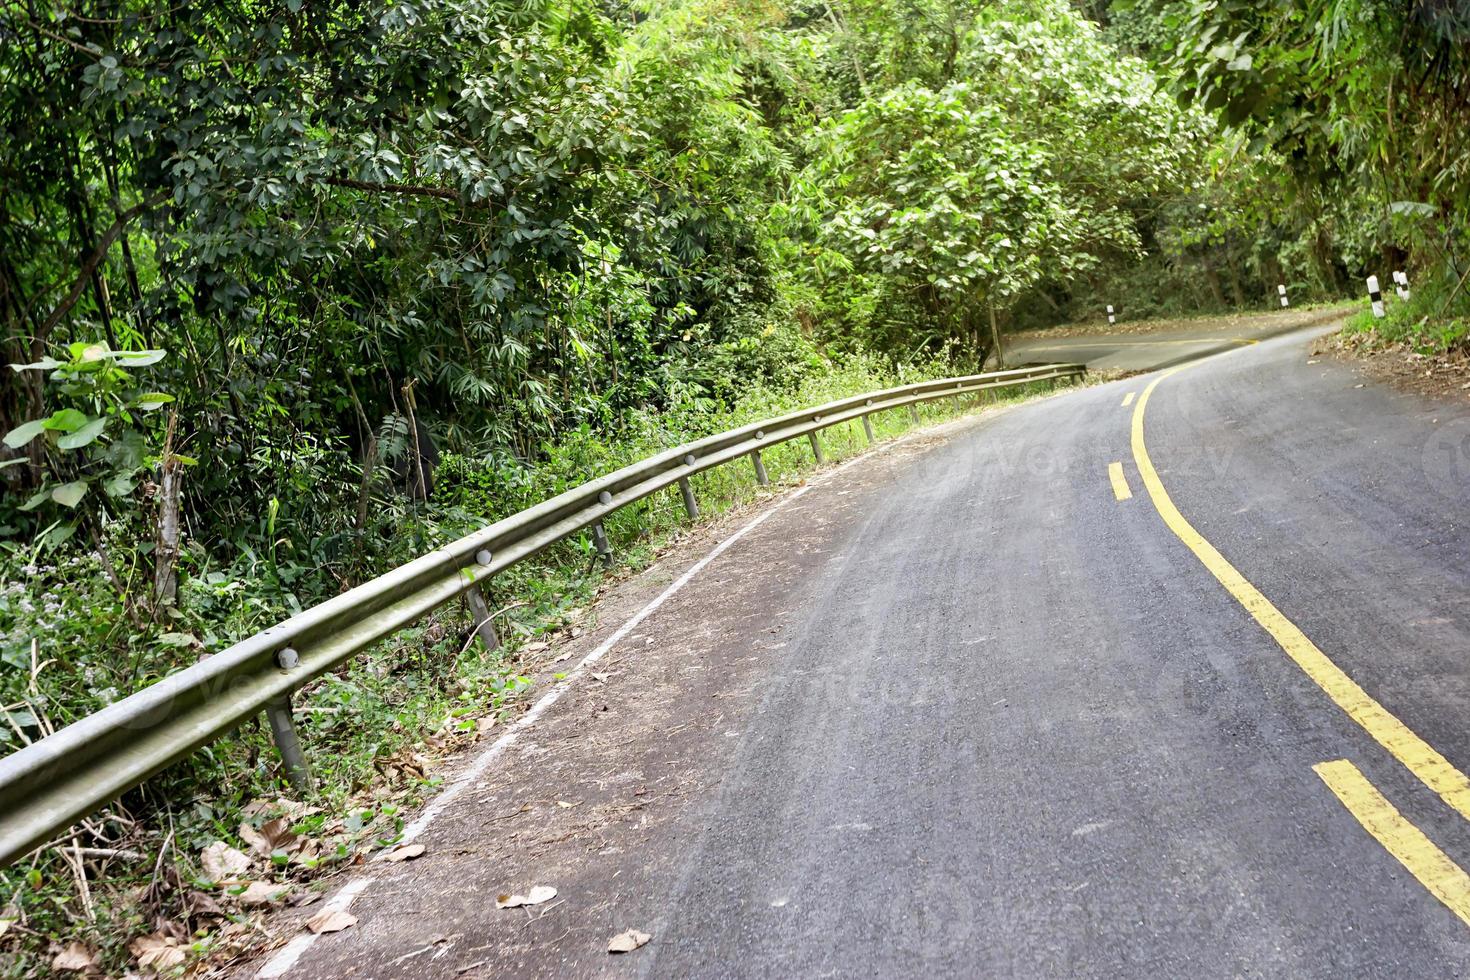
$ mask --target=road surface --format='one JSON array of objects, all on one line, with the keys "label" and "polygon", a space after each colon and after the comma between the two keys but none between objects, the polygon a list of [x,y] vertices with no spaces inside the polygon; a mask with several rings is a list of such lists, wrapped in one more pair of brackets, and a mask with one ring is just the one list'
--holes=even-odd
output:
[{"label": "road surface", "polygon": [[1079,362],[1096,372],[1132,372],[1157,370],[1274,337],[1307,326],[1340,318],[1340,311],[1322,309],[1314,310],[1287,310],[1264,314],[1249,314],[1183,323],[1167,329],[1156,329],[1147,324],[1125,324],[1131,330],[1107,334],[1080,334],[1062,337],[1054,331],[1017,334],[1007,340],[1006,366],[1014,367],[1034,363]]},{"label": "road surface", "polygon": [[[422,834],[423,858],[368,870],[350,908],[359,924],[300,949],[290,977],[584,976],[1463,977],[1470,973],[1470,782],[1470,533],[1461,517],[1470,465],[1470,412],[1367,384],[1351,366],[1308,354],[1313,331],[1262,341],[1167,372],[1076,390],[908,441],[830,475],[777,507],[628,634]],[[612,597],[583,653],[700,556],[691,550]],[[494,896],[544,883],[560,893],[543,907],[497,910]],[[653,937],[635,953],[608,955],[607,941],[630,927]]]}]

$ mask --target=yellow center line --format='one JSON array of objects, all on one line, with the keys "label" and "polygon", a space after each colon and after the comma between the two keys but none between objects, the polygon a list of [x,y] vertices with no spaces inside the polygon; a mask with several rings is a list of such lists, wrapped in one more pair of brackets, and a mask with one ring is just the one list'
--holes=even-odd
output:
[{"label": "yellow center line", "polygon": [[1131,440],[1134,459],[1152,503],[1171,531],[1185,544],[1224,587],[1273,638],[1289,657],[1354,721],[1462,816],[1470,820],[1470,780],[1431,746],[1363,690],[1210,544],[1179,512],[1163,486],[1147,452],[1144,439],[1144,415],[1150,395],[1163,379],[1192,365],[1187,363],[1162,373],[1142,391],[1132,414]]},{"label": "yellow center line", "polygon": [[1135,396],[1135,392],[1129,390],[1125,395],[1122,401],[1122,407],[1128,407],[1133,401]]},{"label": "yellow center line", "polygon": [[1132,494],[1124,473],[1121,462],[1111,462],[1108,467],[1108,473],[1116,499],[1120,501],[1130,499]]},{"label": "yellow center line", "polygon": [[1441,850],[1416,826],[1404,817],[1349,760],[1339,760],[1317,764],[1314,770],[1362,826],[1439,900],[1470,926],[1470,876]]}]

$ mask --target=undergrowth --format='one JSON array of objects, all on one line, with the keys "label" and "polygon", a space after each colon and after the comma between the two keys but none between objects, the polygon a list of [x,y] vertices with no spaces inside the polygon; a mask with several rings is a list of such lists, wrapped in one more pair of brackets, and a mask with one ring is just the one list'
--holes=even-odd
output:
[{"label": "undergrowth", "polygon": [[1470,293],[1466,292],[1463,281],[1441,281],[1438,277],[1426,279],[1423,285],[1414,286],[1407,300],[1400,299],[1390,283],[1383,289],[1384,317],[1375,317],[1367,298],[1362,300],[1357,311],[1344,324],[1342,335],[1347,344],[1360,349],[1375,350],[1401,345],[1419,354],[1436,355],[1466,352],[1470,328]]},{"label": "undergrowth", "polygon": [[[264,943],[259,912],[282,903],[309,900],[333,875],[398,840],[406,815],[439,786],[438,761],[455,749],[493,734],[551,678],[530,676],[547,644],[590,628],[590,607],[612,578],[645,567],[689,525],[676,487],[623,509],[605,521],[618,560],[613,570],[600,567],[589,534],[578,535],[498,575],[489,589],[503,646],[489,653],[473,640],[466,610],[453,604],[306,686],[295,699],[295,716],[318,786],[308,800],[290,793],[264,719],[255,719],[173,767],[2,873],[5,976],[33,976],[68,970],[116,973],[138,968],[179,975],[216,968]],[[0,569],[0,675],[6,719],[0,738],[15,746],[38,738],[351,584],[334,571],[344,549],[279,539],[265,555],[245,547],[228,565],[202,549],[185,550],[179,603],[154,619],[119,599],[144,557],[124,547],[138,529],[118,525],[92,547],[14,549]],[[589,424],[548,446],[534,465],[505,454],[443,456],[429,501],[375,500],[375,536],[353,546],[353,560],[386,568],[604,473],[700,436],[857,393],[944,375],[943,364],[893,370],[877,360],[856,357],[805,374],[794,386],[753,385],[723,401],[690,397],[658,411],[629,413],[613,438],[599,437]],[[749,465],[738,461],[691,478],[705,521],[762,496]],[[794,482],[815,466],[805,440],[770,447],[762,454],[773,484]],[[847,458],[867,446],[860,422],[827,429],[822,438],[829,460]],[[905,409],[872,417],[877,438],[890,438],[912,426]],[[925,423],[965,410],[957,399],[920,406]],[[992,397],[1013,401],[1029,394],[1019,388]]]}]

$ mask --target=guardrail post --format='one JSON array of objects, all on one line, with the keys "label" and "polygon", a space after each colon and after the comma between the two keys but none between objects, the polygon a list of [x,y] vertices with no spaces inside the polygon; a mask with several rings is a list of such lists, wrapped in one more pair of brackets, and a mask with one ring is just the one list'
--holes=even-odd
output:
[{"label": "guardrail post", "polygon": [[920,415],[916,403],[910,403],[909,409],[911,420],[914,425],[920,424]]},{"label": "guardrail post", "polygon": [[304,755],[293,720],[290,694],[286,693],[267,705],[266,712],[274,739],[286,771],[287,780],[295,791],[304,794],[312,792],[314,788],[314,781]]},{"label": "guardrail post", "polygon": [[688,517],[692,520],[697,520],[701,514],[690,483],[687,477],[680,477],[678,481]]},{"label": "guardrail post", "polygon": [[815,460],[817,464],[824,464],[826,460],[824,454],[819,438],[816,432],[809,432],[808,436]]},{"label": "guardrail post", "polygon": [[862,417],[862,423],[868,443],[871,444],[876,441],[869,416],[865,414]]},{"label": "guardrail post", "polygon": [[592,528],[594,544],[599,558],[607,565],[612,565],[612,551],[602,521],[593,522]]},{"label": "guardrail post", "polygon": [[492,620],[492,610],[481,586],[477,583],[466,592],[466,599],[475,623],[475,631],[483,645],[485,652],[493,652],[501,646]]},{"label": "guardrail post", "polygon": [[769,479],[759,450],[753,450],[750,455],[752,460],[757,480],[760,485],[764,486],[769,484]]}]

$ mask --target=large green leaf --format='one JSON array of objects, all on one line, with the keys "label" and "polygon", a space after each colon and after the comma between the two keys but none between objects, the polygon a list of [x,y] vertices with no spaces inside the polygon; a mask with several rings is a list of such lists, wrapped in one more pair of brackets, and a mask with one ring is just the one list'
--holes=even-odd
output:
[{"label": "large green leaf", "polygon": [[101,435],[107,424],[107,419],[100,416],[74,432],[59,438],[57,445],[61,450],[72,450],[84,447],[94,441]]},{"label": "large green leaf", "polygon": [[166,356],[167,352],[163,350],[145,350],[143,351],[119,351],[111,352],[111,356],[120,366],[133,368],[148,366],[159,362]]},{"label": "large green leaf", "polygon": [[86,494],[88,487],[86,481],[74,481],[53,488],[50,493],[52,500],[69,508],[74,508]]},{"label": "large green leaf", "polygon": [[75,409],[62,409],[54,413],[44,421],[44,427],[49,431],[74,432],[86,425],[91,421],[87,415]]},{"label": "large green leaf", "polygon": [[152,411],[176,400],[174,396],[159,392],[151,392],[138,395],[135,403],[137,407],[145,411]]},{"label": "large green leaf", "polygon": [[6,434],[3,440],[4,444],[13,449],[25,446],[45,429],[46,419],[39,419],[21,424]]}]

